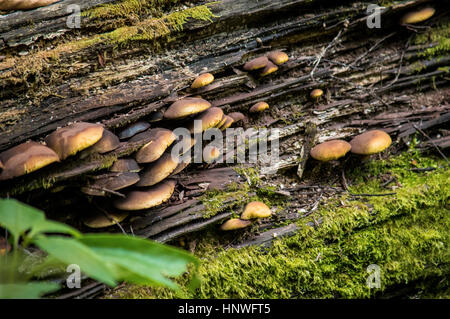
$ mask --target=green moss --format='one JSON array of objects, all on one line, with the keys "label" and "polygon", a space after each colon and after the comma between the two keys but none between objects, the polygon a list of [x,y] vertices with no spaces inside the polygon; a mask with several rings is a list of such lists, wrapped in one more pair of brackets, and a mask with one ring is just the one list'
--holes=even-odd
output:
[{"label": "green moss", "polygon": [[[316,229],[305,224],[312,220],[312,216],[299,222],[300,231],[293,237],[276,240],[270,249],[265,250],[255,247],[239,249],[218,249],[215,238],[207,235],[197,246],[196,254],[204,260],[199,269],[202,279],[201,287],[194,293],[185,290],[187,296],[193,298],[366,298],[387,292],[394,287],[405,286],[413,282],[425,283],[433,278],[438,278],[440,289],[448,292],[450,267],[449,243],[450,209],[449,205],[450,189],[448,185],[450,174],[448,168],[440,168],[445,162],[438,158],[420,156],[416,151],[412,150],[397,157],[381,161],[372,161],[348,174],[348,179],[352,182],[351,191],[355,193],[378,193],[387,192],[382,187],[381,175],[388,174],[396,177],[401,187],[395,190],[396,196],[368,197],[357,199],[345,195],[321,205],[314,215],[316,220],[321,217],[323,221]],[[168,290],[129,286],[114,295],[124,298],[172,298],[176,296]],[[369,289],[366,284],[368,276],[366,269],[371,264],[377,264],[381,270],[381,289]],[[410,171],[413,166],[436,167],[436,171],[421,173]],[[180,283],[187,284],[187,276]],[[439,292],[426,292],[434,296]]]},{"label": "green moss", "polygon": [[92,19],[97,19],[126,18],[130,18],[130,16],[141,16],[149,13],[151,9],[156,9],[157,6],[161,6],[167,3],[175,3],[180,1],[174,0],[173,1],[167,0],[123,0],[116,3],[104,4],[87,10],[82,12],[82,16],[88,17]]},{"label": "green moss", "polygon": [[447,54],[450,50],[450,23],[446,22],[447,23],[442,23],[435,27],[430,29],[426,32],[417,34],[415,38],[415,44],[421,44],[432,43],[437,42],[437,45],[431,48],[428,48],[418,54],[422,56],[429,58],[436,57]]},{"label": "green moss", "polygon": [[[214,16],[208,7],[211,3],[190,8],[178,12],[174,12],[158,18],[148,18],[137,22],[132,25],[121,26],[110,32],[92,35],[92,36],[60,44],[49,50],[40,50],[24,57],[12,57],[0,62],[0,67],[9,70],[0,74],[0,79],[15,84],[25,82],[33,74],[35,79],[40,79],[40,73],[51,68],[59,73],[53,74],[53,78],[62,77],[65,69],[58,70],[55,66],[61,57],[68,54],[75,54],[81,51],[87,51],[98,45],[108,45],[124,47],[128,47],[137,43],[145,43],[146,46],[158,47],[160,44],[157,40],[169,39],[171,33],[183,30],[183,24],[191,19],[195,19],[205,21],[211,21]],[[129,1],[131,10],[133,1]]]},{"label": "green moss", "polygon": [[[204,218],[209,218],[226,209],[232,209],[232,207],[241,207],[249,198],[249,188],[244,184],[232,184],[224,191],[218,191],[214,190],[208,191],[201,197],[202,204],[206,207],[205,208],[203,215]],[[241,212],[236,212],[237,215]],[[231,205],[227,205],[228,202]]]}]

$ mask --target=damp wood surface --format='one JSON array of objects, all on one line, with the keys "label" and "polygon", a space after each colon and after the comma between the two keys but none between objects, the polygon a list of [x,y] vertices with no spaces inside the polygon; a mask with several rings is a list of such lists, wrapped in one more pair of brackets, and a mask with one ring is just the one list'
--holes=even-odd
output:
[{"label": "damp wood surface", "polygon": [[[146,1],[143,7],[126,17],[116,10],[101,18],[94,16],[106,12],[94,9],[119,3],[107,0],[85,1],[63,0],[49,7],[3,15],[0,23],[0,152],[28,140],[40,141],[52,131],[75,121],[98,122],[117,134],[125,126],[141,120],[149,120],[155,112],[164,111],[175,101],[184,97],[200,95],[227,113],[238,111],[248,115],[243,128],[278,128],[280,138],[280,160],[276,163],[193,165],[176,176],[177,186],[171,199],[158,208],[131,214],[119,227],[113,226],[106,230],[127,233],[177,245],[186,241],[185,248],[194,252],[198,234],[215,230],[223,221],[239,214],[248,200],[257,199],[271,205],[277,211],[273,218],[255,223],[252,227],[235,238],[226,238],[220,247],[231,250],[257,246],[270,247],[279,238],[290,238],[306,227],[319,229],[324,220],[317,213],[325,203],[354,192],[351,171],[359,164],[354,157],[341,166],[314,166],[309,156],[311,146],[335,138],[348,139],[371,128],[383,129],[390,134],[394,142],[390,150],[376,158],[384,161],[405,151],[413,143],[415,151],[441,158],[438,166],[411,166],[430,174],[446,165],[437,149],[448,155],[450,130],[449,37],[450,12],[444,5],[426,24],[426,28],[412,30],[398,25],[399,18],[411,9],[425,5],[436,5],[437,1],[420,0],[384,2],[386,9],[381,16],[382,28],[367,29],[366,24],[367,1],[341,1],[288,0],[272,1],[226,0],[214,2],[192,1],[174,1],[157,9],[158,1]],[[0,183],[0,196],[17,198],[45,210],[49,217],[88,231],[80,221],[80,213],[108,206],[109,198],[88,198],[78,190],[95,176],[103,173],[118,159],[132,156],[146,141],[126,143],[114,151],[103,155],[96,154],[83,158],[76,156],[28,175]],[[284,50],[290,59],[274,73],[263,77],[242,70],[243,63],[273,50]],[[80,5],[82,16],[80,29],[68,29],[66,5],[76,3]],[[94,297],[104,292],[105,287],[97,283],[91,283],[77,294],[62,291],[61,297]],[[192,91],[189,86],[198,74],[206,71],[215,75],[215,82],[203,88]],[[249,107],[262,100],[271,105],[268,111],[258,115],[248,114]],[[308,94],[317,87],[326,92],[319,102],[312,101]],[[179,124],[165,120],[151,123],[152,127],[176,128]],[[387,191],[395,191],[396,176],[386,176]],[[181,26],[171,20],[177,12],[184,12]],[[235,157],[235,149],[225,149],[224,159]],[[347,181],[341,170],[351,176]],[[362,224],[357,227],[367,228],[369,224]],[[350,198],[364,201],[366,197]]]}]

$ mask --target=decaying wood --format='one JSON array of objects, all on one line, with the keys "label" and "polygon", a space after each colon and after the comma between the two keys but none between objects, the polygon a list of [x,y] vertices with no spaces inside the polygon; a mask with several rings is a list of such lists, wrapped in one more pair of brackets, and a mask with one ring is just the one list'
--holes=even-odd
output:
[{"label": "decaying wood", "polygon": [[[159,49],[148,43],[132,43],[131,47],[116,47],[109,42],[74,52],[64,52],[54,61],[44,61],[44,66],[36,73],[20,73],[16,66],[6,65],[5,60],[13,57],[19,62],[42,51],[50,50],[62,42],[89,36],[96,20],[86,17],[80,30],[72,30],[66,26],[66,5],[76,3],[84,10],[111,0],[81,1],[63,0],[54,5],[36,10],[8,14],[0,20],[0,152],[29,139],[38,141],[57,128],[74,121],[98,122],[116,133],[128,124],[141,120],[149,120],[155,112],[163,111],[173,102],[184,97],[200,95],[227,113],[234,111],[247,112],[250,106],[259,101],[268,101],[271,110],[258,116],[249,116],[243,127],[267,127],[279,129],[280,145],[280,161],[265,166],[260,162],[254,165],[260,177],[269,182],[289,170],[300,184],[309,158],[309,150],[316,143],[335,138],[347,139],[370,128],[382,128],[391,135],[396,145],[400,145],[420,129],[432,134],[429,139],[423,138],[417,147],[425,150],[448,149],[450,145],[449,135],[441,132],[450,122],[448,67],[450,56],[428,59],[421,54],[425,50],[439,44],[413,45],[409,42],[413,32],[398,26],[398,18],[409,9],[433,1],[413,0],[391,6],[382,13],[383,28],[370,30],[365,26],[367,1],[345,1],[341,3],[303,0],[258,1],[240,0],[224,0],[207,5],[215,16],[210,20],[188,20],[182,31],[171,30],[172,41],[168,42],[162,37],[155,39],[161,43]],[[231,216],[231,208],[237,203],[231,198],[212,216],[205,216],[205,205],[200,196],[211,190],[222,191],[232,184],[250,183],[248,177],[238,175],[236,168],[240,165],[222,163],[210,166],[194,164],[175,176],[178,182],[176,191],[170,201],[156,208],[133,213],[120,225],[125,232],[163,242],[168,242],[209,227],[213,228]],[[104,174],[116,159],[131,156],[146,140],[135,143],[125,142],[115,151],[102,155],[94,154],[82,159],[79,155],[26,176],[0,183],[0,197],[17,197],[37,206],[58,195],[49,195],[49,189],[64,188],[77,189],[93,176]],[[237,248],[252,245],[269,245],[274,239],[295,234],[298,228],[294,223],[313,213],[322,197],[346,190],[328,186],[301,184],[284,188],[279,187],[273,196],[282,196],[301,212],[278,212],[275,218],[257,225],[258,232],[231,246]],[[243,62],[275,49],[283,49],[289,56],[289,61],[268,77],[242,71]],[[92,297],[104,290],[105,286],[94,282],[79,291],[61,295],[65,298]],[[205,71],[213,73],[216,79],[212,84],[198,90],[191,90],[189,86],[196,75]],[[439,100],[426,107],[419,106],[417,100],[424,94],[432,94],[441,91]],[[187,123],[163,120],[151,123],[152,127],[174,128]],[[313,88],[322,88],[326,93],[319,102],[310,101],[309,94]],[[99,27],[99,33],[112,32],[115,24],[104,21]],[[70,206],[80,198],[72,198],[54,204],[70,211]],[[448,21],[448,11],[444,11],[428,23],[434,26],[438,18]],[[225,149],[224,160],[235,157],[236,148]],[[290,222],[281,228],[277,218]],[[106,231],[120,231],[116,226]],[[267,141],[272,142],[275,136],[268,136]],[[194,0],[193,6],[203,4]],[[3,76],[12,70],[11,77]]]}]

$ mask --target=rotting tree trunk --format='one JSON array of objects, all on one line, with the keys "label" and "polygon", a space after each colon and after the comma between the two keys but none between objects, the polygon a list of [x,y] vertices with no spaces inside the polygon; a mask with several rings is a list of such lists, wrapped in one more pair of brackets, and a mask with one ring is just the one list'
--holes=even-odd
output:
[{"label": "rotting tree trunk", "polygon": [[[111,15],[102,20],[87,14],[82,16],[81,29],[67,29],[67,4],[80,3],[82,11],[113,0],[77,1],[68,0],[33,11],[12,13],[0,19],[0,152],[29,139],[39,140],[57,128],[73,121],[99,122],[114,131],[139,120],[148,120],[155,111],[163,111],[171,103],[185,96],[200,95],[226,112],[245,111],[257,101],[267,101],[272,107],[268,114],[251,118],[244,126],[280,128],[280,161],[270,166],[259,166],[258,174],[270,182],[276,174],[293,168],[301,181],[311,146],[331,138],[347,138],[368,128],[384,128],[401,145],[408,137],[423,130],[433,136],[420,145],[425,149],[449,148],[447,125],[450,119],[448,74],[449,52],[445,50],[438,58],[425,56],[424,51],[440,44],[430,39],[427,43],[412,44],[417,32],[398,25],[399,18],[407,11],[424,4],[436,4],[436,1],[414,0],[391,5],[381,14],[382,28],[368,29],[366,25],[366,9],[370,1],[322,1],[288,0],[272,1],[226,0],[208,4],[197,1],[190,5],[212,14],[199,19],[189,18],[180,30],[167,22],[167,30],[153,29],[155,20],[166,22],[170,9],[177,11],[190,10],[182,6],[162,9],[157,15],[137,13],[132,18]],[[206,216],[202,195],[208,190],[224,191],[231,183],[252,183],[245,174],[237,174],[236,165],[219,164],[214,167],[193,166],[178,176],[177,192],[168,203],[157,209],[148,210],[125,221],[121,226],[125,232],[165,242],[218,223],[231,215],[230,208],[242,205],[241,201],[229,199],[211,216]],[[128,143],[110,153],[81,159],[77,156],[24,177],[0,183],[0,197],[13,196],[46,210],[52,218],[62,220],[83,229],[75,211],[96,210],[91,201],[77,191],[90,176],[104,172],[116,159],[132,155],[145,141]],[[276,73],[262,78],[242,71],[242,63],[274,49],[282,49],[291,57]],[[291,201],[311,190],[321,197],[313,196],[301,207],[304,213],[278,212],[279,218],[293,222],[312,213],[324,194],[334,194],[345,190],[330,188],[316,192],[317,184],[285,189],[280,195]],[[264,231],[277,224],[272,221],[258,225],[259,232],[232,246],[268,244],[276,237],[292,234],[296,229],[295,224]],[[151,40],[130,36],[125,40],[111,37],[112,32],[138,26],[140,31],[154,30]],[[214,83],[195,92],[189,86],[194,76],[206,70],[216,75]],[[449,11],[439,12],[425,24],[433,27],[449,21]],[[309,92],[317,86],[325,90],[327,96],[318,104],[309,101]],[[79,291],[80,297],[98,294],[101,285],[95,284],[86,291]],[[162,121],[151,125],[174,128],[172,122]],[[423,94],[432,96],[423,106],[417,101]],[[62,217],[57,213],[62,207],[72,214]],[[95,205],[102,206],[104,201],[94,199]],[[225,157],[233,156],[231,150],[226,150]],[[116,226],[110,231],[121,231]]]}]

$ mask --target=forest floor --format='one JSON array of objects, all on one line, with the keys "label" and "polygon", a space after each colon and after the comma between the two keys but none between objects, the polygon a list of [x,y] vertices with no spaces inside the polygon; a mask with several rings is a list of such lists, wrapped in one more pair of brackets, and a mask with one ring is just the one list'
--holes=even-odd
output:
[{"label": "forest floor", "polygon": [[[281,197],[255,185],[251,188],[258,193],[257,197],[279,211],[272,218],[279,227],[286,223],[284,217],[297,213],[302,214],[301,208],[305,198],[319,198],[315,210],[297,221],[298,232],[288,237],[274,239],[270,247],[253,246],[234,248],[235,244],[252,234],[252,229],[224,234],[215,226],[191,236],[185,236],[174,244],[188,249],[201,259],[202,263],[198,270],[201,280],[200,288],[195,291],[188,290],[189,274],[179,281],[182,290],[179,294],[164,288],[151,288],[128,285],[109,291],[106,298],[307,298],[356,298],[396,296],[401,290],[401,296],[409,298],[450,298],[449,276],[450,264],[448,245],[450,241],[450,193],[448,164],[440,155],[422,154],[414,148],[414,139],[409,148],[395,155],[384,154],[383,158],[374,157],[367,161],[359,163],[345,171],[348,192],[343,190],[340,182],[328,182],[338,175],[326,165],[320,166],[320,173],[326,176],[321,179],[313,178],[317,188],[292,190],[289,197]],[[377,264],[381,271],[381,287],[369,289],[366,282],[369,276],[367,266]],[[287,189],[296,183],[284,184]],[[314,177],[306,177],[305,184]],[[286,178],[293,175],[286,172]]]}]

